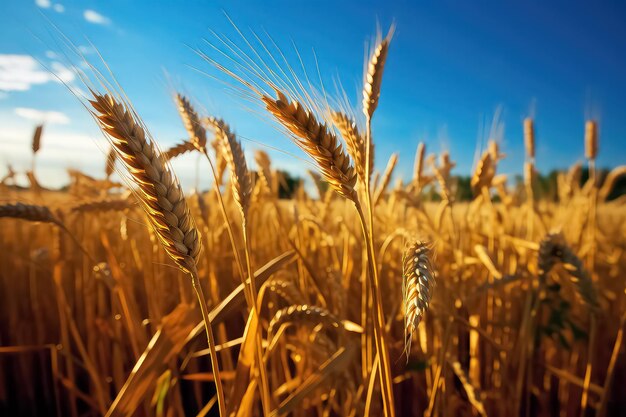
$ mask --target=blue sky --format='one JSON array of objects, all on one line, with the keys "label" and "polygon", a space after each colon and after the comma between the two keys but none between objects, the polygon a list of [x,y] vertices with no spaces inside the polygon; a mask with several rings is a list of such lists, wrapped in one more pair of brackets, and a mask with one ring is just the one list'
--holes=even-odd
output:
[{"label": "blue sky", "polygon": [[[383,170],[390,153],[400,152],[398,175],[409,178],[417,142],[424,139],[429,153],[448,149],[457,163],[456,174],[470,174],[476,151],[498,111],[504,131],[498,138],[507,157],[499,167],[503,173],[520,173],[524,157],[521,122],[528,115],[535,116],[537,132],[537,166],[542,170],[566,167],[583,158],[584,119],[592,117],[600,121],[600,166],[626,164],[626,25],[626,7],[622,2],[468,1],[402,1],[394,2],[348,1],[340,2],[146,1],[4,0],[0,12],[0,176],[7,161],[22,171],[30,166],[30,137],[35,124],[43,119],[48,120],[37,165],[44,184],[57,185],[67,180],[64,169],[71,166],[99,176],[103,170],[105,144],[87,113],[65,87],[37,65],[38,60],[58,72],[68,81],[77,84],[67,62],[59,57],[58,37],[45,16],[86,52],[89,61],[98,61],[88,42],[96,45],[158,142],[165,148],[186,135],[171,99],[172,87],[191,95],[207,114],[223,116],[243,138],[248,155],[261,146],[249,139],[304,157],[302,153],[275,130],[269,120],[249,112],[248,104],[199,71],[217,72],[193,52],[195,48],[211,51],[202,38],[212,39],[211,30],[235,39],[237,35],[223,11],[243,30],[267,31],[285,52],[291,63],[298,64],[290,42],[296,43],[308,70],[315,71],[314,48],[325,85],[339,77],[353,103],[361,102],[358,93],[361,82],[366,41],[373,39],[378,21],[384,30],[394,21],[397,26],[385,72],[380,104],[374,119],[374,135],[377,146],[377,168]],[[277,165],[301,175],[308,166],[293,156],[267,149]],[[193,182],[196,160],[191,156],[176,162],[174,167],[184,182]]]}]

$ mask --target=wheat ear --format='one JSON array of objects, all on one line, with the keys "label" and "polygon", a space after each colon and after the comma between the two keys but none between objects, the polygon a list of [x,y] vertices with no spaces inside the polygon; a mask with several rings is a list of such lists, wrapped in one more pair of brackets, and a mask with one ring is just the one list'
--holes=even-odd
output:
[{"label": "wheat ear", "polygon": [[0,205],[0,218],[5,217],[16,218],[35,222],[54,223],[52,224],[63,225],[52,213],[49,208],[45,206],[31,205],[20,203],[13,204]]},{"label": "wheat ear", "polygon": [[430,255],[431,250],[425,242],[417,241],[408,246],[404,253],[403,266],[403,298],[405,322],[405,349],[408,361],[412,337],[424,314],[428,309],[434,288],[436,283],[434,269],[431,262]]},{"label": "wheat ear", "polygon": [[37,205],[31,205],[20,203],[13,204],[0,205],[0,218],[15,218],[35,222],[40,222],[53,224],[57,226],[67,234],[84,255],[94,263],[95,261],[83,246],[58,217],[54,215],[48,207]]},{"label": "wheat ear", "polygon": [[43,131],[43,124],[37,126],[34,132],[32,142],[32,150],[33,154],[35,154],[40,150],[41,144],[41,139]]},{"label": "wheat ear", "polygon": [[202,152],[205,149],[207,141],[206,132],[201,122],[200,118],[188,99],[181,94],[177,94],[175,97],[176,104],[183,123],[189,135],[191,143],[193,144],[195,148]]},{"label": "wheat ear", "polygon": [[532,118],[528,117],[529,118],[524,119],[523,126],[526,155],[530,160],[534,160],[535,156],[535,135],[534,122]]},{"label": "wheat ear", "polygon": [[134,114],[122,103],[109,94],[101,95],[92,91],[93,99],[89,101],[94,109],[93,113],[101,129],[108,137],[115,149],[119,158],[127,167],[131,177],[139,189],[138,196],[148,214],[148,218],[168,254],[183,271],[191,273],[196,271],[196,265],[201,249],[200,235],[191,214],[180,185],[152,140],[147,135],[141,123]]},{"label": "wheat ear", "polygon": [[370,57],[365,75],[365,80],[363,90],[363,100],[362,102],[364,115],[370,120],[378,105],[384,69],[391,39],[395,29],[392,25],[386,37],[377,44]]},{"label": "wheat ear", "polygon": [[108,180],[113,173],[115,168],[115,163],[117,158],[117,154],[114,148],[115,147],[111,147],[107,155],[107,156],[105,164],[105,171],[106,177]]},{"label": "wheat ear", "polygon": [[478,162],[470,183],[474,196],[480,195],[483,188],[490,188],[491,184],[496,172],[495,167],[495,161],[490,152],[484,152]]},{"label": "wheat ear", "polygon": [[186,153],[194,150],[195,148],[194,144],[189,141],[184,141],[174,145],[165,151],[163,154],[164,159],[169,160],[176,157]]},{"label": "wheat ear", "polygon": [[541,241],[538,256],[538,267],[540,280],[545,283],[547,275],[557,262],[562,263],[564,268],[568,273],[572,281],[576,285],[577,292],[583,301],[591,308],[595,310],[599,307],[598,294],[591,278],[585,269],[581,261],[567,244],[561,233],[550,233]]},{"label": "wheat ear", "polygon": [[[355,168],[358,177],[361,182],[365,182],[365,170],[366,158],[365,139],[359,130],[354,120],[344,113],[340,112],[332,112],[332,118],[333,122],[339,131],[346,143],[348,152],[355,162]],[[373,170],[372,163],[374,159],[374,155],[373,148],[371,148],[369,161],[371,173]]]},{"label": "wheat ear", "polygon": [[273,189],[271,167],[271,161],[267,153],[261,150],[257,150],[254,155],[255,162],[258,168],[258,175],[260,179],[263,186],[267,192],[273,193]]},{"label": "wheat ear", "polygon": [[134,206],[132,199],[126,198],[113,198],[108,197],[100,199],[79,203],[71,208],[71,212],[79,212],[83,213],[88,212],[122,211],[130,208]]},{"label": "wheat ear", "polygon": [[341,327],[341,321],[329,311],[321,307],[311,305],[304,304],[300,305],[293,305],[277,311],[268,326],[268,340],[271,341],[272,337],[275,334],[275,330],[288,323],[311,323],[316,325],[321,323],[328,327],[339,328]]},{"label": "wheat ear", "polygon": [[280,90],[276,89],[277,99],[264,95],[262,99],[267,109],[293,136],[297,145],[316,161],[323,177],[336,192],[352,201],[356,201],[357,197],[354,187],[356,183],[357,176],[351,162],[350,156],[346,153],[341,143],[325,123],[320,123],[312,113],[297,101],[290,101]]},{"label": "wheat ear", "polygon": [[229,125],[222,120],[210,116],[206,121],[215,129],[216,138],[221,142],[222,150],[222,154],[226,161],[231,173],[231,186],[235,200],[242,213],[244,218],[247,217],[247,213],[250,203],[252,192],[252,184],[244,153],[240,143],[236,138]]},{"label": "wheat ear", "polygon": [[197,263],[201,250],[200,234],[191,215],[190,210],[179,183],[152,139],[148,136],[139,117],[123,103],[108,93],[104,95],[91,91],[93,99],[89,101],[93,108],[92,113],[100,127],[116,150],[119,158],[126,166],[131,178],[136,184],[138,188],[137,196],[142,203],[155,232],[168,254],[181,270],[190,274],[193,288],[197,296],[206,330],[220,413],[223,415],[225,409],[224,392],[221,379],[214,338],[203,291],[198,279]]}]

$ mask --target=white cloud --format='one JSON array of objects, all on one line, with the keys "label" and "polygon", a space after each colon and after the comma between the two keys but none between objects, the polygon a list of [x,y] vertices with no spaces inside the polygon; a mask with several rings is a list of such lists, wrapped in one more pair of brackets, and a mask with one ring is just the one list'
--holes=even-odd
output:
[{"label": "white cloud", "polygon": [[[66,169],[71,168],[78,169],[91,176],[102,177],[105,157],[106,140],[97,134],[92,135],[69,130],[62,126],[50,125],[44,129],[41,149],[38,154],[37,167],[37,176],[42,185],[48,187],[57,187],[67,184],[68,180]],[[0,117],[3,127],[0,131],[0,147],[4,150],[0,154],[0,172],[6,172],[5,165],[10,162],[14,169],[19,172],[29,169],[32,163],[32,153],[30,146],[34,127],[31,122],[26,122],[16,118],[11,118],[5,113],[0,112]],[[28,184],[23,177],[21,183]]]},{"label": "white cloud", "polygon": [[94,10],[88,9],[84,11],[83,15],[85,19],[86,20],[91,23],[98,24],[106,25],[110,23],[111,21],[108,17],[104,16]]},{"label": "white cloud", "polygon": [[62,4],[58,3],[53,6],[53,8],[54,10],[59,13],[63,13],[65,11],[65,7]]},{"label": "white cloud", "polygon": [[50,8],[51,6],[51,1],[49,0],[35,0],[35,4],[39,7],[44,8]]},{"label": "white cloud", "polygon": [[68,116],[61,112],[55,111],[44,111],[31,108],[25,108],[19,107],[14,110],[15,114],[23,118],[34,121],[38,123],[61,124],[67,124],[71,121]]},{"label": "white cloud", "polygon": [[26,55],[0,55],[0,90],[11,91],[26,91],[34,84],[42,84],[50,81],[50,74],[41,68],[37,61],[32,56]]},{"label": "white cloud", "polygon": [[56,52],[49,50],[45,52],[46,57],[50,59],[54,59],[58,58],[58,54]]},{"label": "white cloud", "polygon": [[[28,91],[33,85],[42,84],[52,81],[69,83],[75,79],[75,72],[58,62],[51,62],[49,72],[44,68],[30,55],[18,55],[0,54],[0,91]],[[49,57],[53,56],[50,51],[45,54]]]}]

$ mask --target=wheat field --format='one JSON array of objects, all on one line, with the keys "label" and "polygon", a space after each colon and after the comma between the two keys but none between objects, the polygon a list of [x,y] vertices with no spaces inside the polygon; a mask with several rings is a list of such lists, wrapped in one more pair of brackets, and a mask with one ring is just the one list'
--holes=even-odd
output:
[{"label": "wheat field", "polygon": [[[300,180],[290,198],[283,198],[286,177],[261,147],[256,149],[254,161],[247,161],[233,122],[202,113],[192,99],[177,93],[173,98],[189,138],[163,151],[121,90],[95,70],[88,95],[81,99],[111,145],[105,168],[98,179],[73,170],[68,190],[51,192],[38,184],[35,163],[28,173],[30,188],[16,188],[12,171],[2,180],[0,214],[0,407],[1,415],[114,416],[263,416],[507,416],[624,415],[626,370],[622,339],[626,322],[626,214],[624,198],[608,199],[626,168],[618,166],[605,176],[596,168],[598,125],[589,120],[583,133],[589,178],[581,181],[582,164],[558,175],[555,199],[539,195],[534,164],[535,142],[533,119],[523,121],[527,160],[518,162],[525,176],[517,189],[496,169],[504,154],[496,141],[490,141],[471,174],[472,199],[460,202],[452,154],[427,154],[427,144],[418,144],[412,178],[391,182],[398,157],[394,153],[381,172],[375,170],[375,130],[372,124],[383,87],[384,67],[392,40],[393,28],[385,38],[379,36],[367,58],[361,105],[354,109],[299,81],[289,70],[281,74],[233,46],[228,59],[200,51],[207,65],[254,101],[311,160],[314,194]],[[182,190],[169,161],[188,152],[201,154],[210,169],[199,174],[212,180],[211,190]],[[33,159],[45,141],[45,130],[38,126],[33,137]]]}]

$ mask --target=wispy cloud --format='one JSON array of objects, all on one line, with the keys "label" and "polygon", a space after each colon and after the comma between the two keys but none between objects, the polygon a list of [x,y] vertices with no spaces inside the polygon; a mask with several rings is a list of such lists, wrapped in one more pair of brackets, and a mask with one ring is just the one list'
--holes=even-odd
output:
[{"label": "wispy cloud", "polygon": [[53,8],[56,12],[61,13],[63,13],[65,11],[65,7],[62,4],[58,3],[56,4],[54,4]]},{"label": "wispy cloud", "polygon": [[96,50],[93,46],[89,46],[82,45],[78,46],[78,49],[81,54],[86,55],[92,54],[96,52]]},{"label": "wispy cloud", "polygon": [[50,8],[52,4],[50,0],[35,0],[35,4],[39,7],[44,8]]},{"label": "wispy cloud", "polygon": [[54,111],[47,111],[30,108],[19,107],[14,110],[15,114],[23,118],[34,121],[38,123],[61,124],[69,124],[70,120],[68,116],[62,112]]},{"label": "wispy cloud", "polygon": [[93,10],[89,9],[88,9],[84,11],[83,15],[85,19],[86,20],[91,23],[105,25],[111,24],[111,20],[107,17]]},{"label": "wispy cloud", "polygon": [[0,90],[9,91],[28,91],[33,85],[44,84],[51,81],[68,83],[74,80],[75,76],[74,72],[59,62],[52,62],[50,65],[50,71],[45,70],[31,55],[22,55],[0,54]]}]

